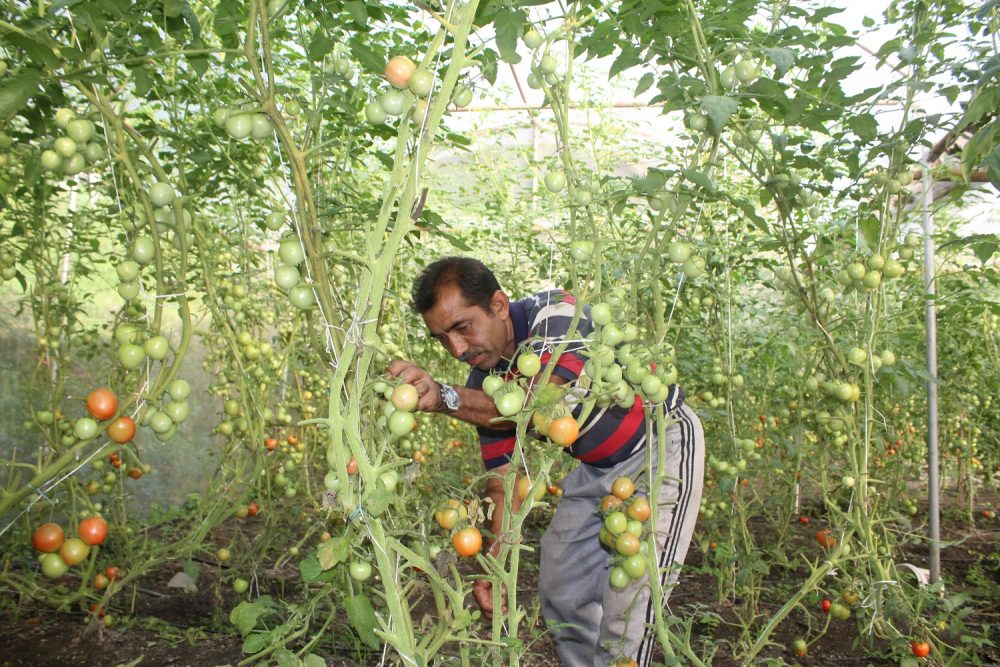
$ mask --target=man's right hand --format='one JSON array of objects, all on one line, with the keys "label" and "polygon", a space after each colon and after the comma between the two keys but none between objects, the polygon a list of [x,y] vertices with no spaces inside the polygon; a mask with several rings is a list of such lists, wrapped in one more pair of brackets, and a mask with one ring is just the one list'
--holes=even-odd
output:
[{"label": "man's right hand", "polygon": [[394,359],[389,363],[388,374],[416,387],[418,394],[418,402],[415,410],[429,412],[436,412],[441,411],[442,407],[441,389],[440,385],[427,371],[413,363],[399,359]]}]

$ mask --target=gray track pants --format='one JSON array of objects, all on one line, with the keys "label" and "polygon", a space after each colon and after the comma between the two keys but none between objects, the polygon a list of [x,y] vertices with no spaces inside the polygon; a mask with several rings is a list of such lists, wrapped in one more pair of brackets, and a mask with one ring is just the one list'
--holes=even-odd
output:
[{"label": "gray track pants", "polygon": [[[601,469],[581,464],[562,481],[564,493],[554,517],[542,538],[539,590],[544,617],[550,625],[561,661],[565,667],[604,667],[622,657],[634,659],[642,666],[650,664],[655,638],[650,628],[654,618],[648,581],[634,582],[623,591],[616,591],[608,584],[612,557],[602,548],[598,536],[603,522],[597,508],[601,498],[610,493],[611,484],[618,477],[627,476],[637,480],[637,487],[648,488],[645,450],[612,468]],[[701,499],[704,470],[704,434],[698,417],[685,404],[677,414],[680,420],[667,430],[667,477],[659,490],[658,525],[656,530],[658,571],[666,596],[675,582],[691,541]],[[657,464],[657,446],[650,441],[654,471]]]}]

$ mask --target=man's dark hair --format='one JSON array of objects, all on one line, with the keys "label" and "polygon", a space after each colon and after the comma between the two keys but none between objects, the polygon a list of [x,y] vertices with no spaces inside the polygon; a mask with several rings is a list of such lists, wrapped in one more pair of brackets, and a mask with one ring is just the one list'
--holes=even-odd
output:
[{"label": "man's dark hair", "polygon": [[439,289],[452,284],[458,287],[469,305],[478,306],[490,313],[490,300],[495,292],[501,289],[495,275],[480,261],[466,257],[446,257],[429,264],[419,276],[414,286],[411,306],[419,314],[425,313],[435,306]]}]

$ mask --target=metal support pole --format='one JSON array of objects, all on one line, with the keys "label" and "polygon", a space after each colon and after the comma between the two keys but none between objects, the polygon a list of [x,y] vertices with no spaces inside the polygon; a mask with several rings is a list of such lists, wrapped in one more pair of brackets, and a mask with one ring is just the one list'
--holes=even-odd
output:
[{"label": "metal support pole", "polygon": [[929,506],[930,583],[938,582],[940,575],[940,516],[939,493],[938,406],[936,318],[935,250],[932,236],[933,224],[931,209],[933,201],[933,183],[925,152],[922,164],[922,182],[921,205],[923,217],[924,247],[924,263],[923,272],[925,299],[926,353],[929,378],[927,388],[928,405],[927,422]]}]

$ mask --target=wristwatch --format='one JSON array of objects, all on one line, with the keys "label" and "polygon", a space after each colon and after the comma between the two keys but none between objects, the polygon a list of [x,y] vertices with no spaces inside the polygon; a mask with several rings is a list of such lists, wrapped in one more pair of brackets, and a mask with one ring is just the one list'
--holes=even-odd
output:
[{"label": "wristwatch", "polygon": [[458,410],[461,402],[459,394],[454,387],[446,384],[440,384],[440,394],[443,407],[445,412],[454,412]]}]

